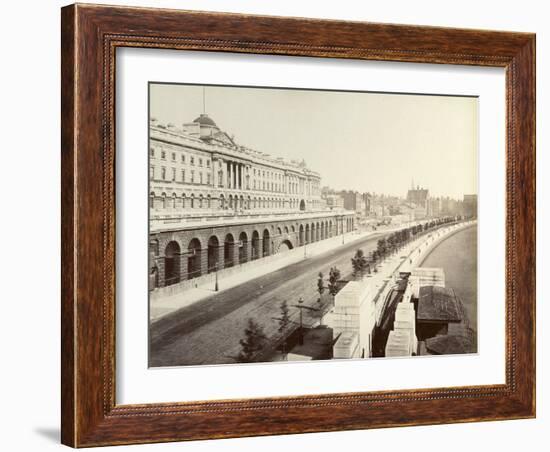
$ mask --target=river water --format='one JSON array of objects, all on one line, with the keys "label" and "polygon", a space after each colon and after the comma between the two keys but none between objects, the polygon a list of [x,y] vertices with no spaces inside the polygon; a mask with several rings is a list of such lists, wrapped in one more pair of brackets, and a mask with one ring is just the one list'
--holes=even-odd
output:
[{"label": "river water", "polygon": [[477,226],[472,226],[453,235],[439,244],[425,259],[421,265],[423,267],[440,267],[444,269],[445,275],[446,286],[452,288],[461,299],[463,301],[471,328],[477,333]]}]

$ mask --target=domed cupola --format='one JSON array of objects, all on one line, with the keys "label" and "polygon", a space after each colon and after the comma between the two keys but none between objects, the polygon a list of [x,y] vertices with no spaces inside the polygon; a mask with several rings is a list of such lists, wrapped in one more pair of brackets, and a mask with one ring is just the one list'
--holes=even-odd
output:
[{"label": "domed cupola", "polygon": [[217,127],[216,123],[206,114],[205,113],[203,114],[199,114],[201,115],[192,122],[200,124],[202,126],[206,126]]}]

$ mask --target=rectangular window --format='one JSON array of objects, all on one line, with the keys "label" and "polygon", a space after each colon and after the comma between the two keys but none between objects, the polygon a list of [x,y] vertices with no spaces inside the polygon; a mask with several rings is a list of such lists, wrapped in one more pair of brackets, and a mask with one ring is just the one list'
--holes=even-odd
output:
[{"label": "rectangular window", "polygon": [[210,160],[206,160],[206,163],[207,167],[210,167]]},{"label": "rectangular window", "polygon": [[184,163],[185,163],[185,156],[183,153],[181,156],[181,162]]},{"label": "rectangular window", "polygon": [[201,171],[199,174],[199,183],[202,184],[203,182],[203,174]]},{"label": "rectangular window", "polygon": [[194,183],[194,172],[192,169],[191,174],[191,183]]},{"label": "rectangular window", "polygon": [[176,169],[174,168],[172,168],[172,181],[175,181],[176,179]]},{"label": "rectangular window", "polygon": [[166,179],[166,169],[167,168],[163,167],[161,169],[161,179],[164,180]]},{"label": "rectangular window", "polygon": [[166,153],[165,151],[161,151],[161,158],[164,159],[166,158]]},{"label": "rectangular window", "polygon": [[199,166],[202,166],[203,165],[203,161],[202,158],[199,158]]},{"label": "rectangular window", "polygon": [[185,183],[185,170],[181,170],[181,182],[184,183]]},{"label": "rectangular window", "polygon": [[149,178],[152,179],[154,179],[154,166],[150,166]]},{"label": "rectangular window", "polygon": [[194,157],[191,156],[190,159],[190,164],[193,165],[194,165]]},{"label": "rectangular window", "polygon": [[150,148],[150,154],[153,158],[155,156],[155,152],[154,148]]},{"label": "rectangular window", "polygon": [[175,161],[176,161],[176,153],[174,152],[172,152],[171,156],[172,154],[172,160]]},{"label": "rectangular window", "polygon": [[207,174],[207,184],[210,185],[211,181],[211,175],[209,174]]}]

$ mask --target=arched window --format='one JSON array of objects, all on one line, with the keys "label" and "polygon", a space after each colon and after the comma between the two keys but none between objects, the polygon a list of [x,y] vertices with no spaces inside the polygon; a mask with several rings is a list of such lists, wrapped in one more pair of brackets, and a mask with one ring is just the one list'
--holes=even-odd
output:
[{"label": "arched window", "polygon": [[207,208],[210,209],[211,207],[211,196],[209,195],[207,195]]},{"label": "arched window", "polygon": [[194,194],[191,194],[190,201],[190,208],[194,209],[193,208],[195,207],[194,203],[195,199]]},{"label": "arched window", "polygon": [[164,263],[165,279],[165,284],[166,286],[178,283],[180,280],[180,264],[181,254],[179,245],[176,241],[172,241],[167,244],[165,251]]},{"label": "arched window", "polygon": [[149,203],[149,207],[150,209],[154,209],[155,192],[151,192],[150,195]]},{"label": "arched window", "polygon": [[165,209],[167,208],[167,206],[166,193],[162,193],[162,208]]}]

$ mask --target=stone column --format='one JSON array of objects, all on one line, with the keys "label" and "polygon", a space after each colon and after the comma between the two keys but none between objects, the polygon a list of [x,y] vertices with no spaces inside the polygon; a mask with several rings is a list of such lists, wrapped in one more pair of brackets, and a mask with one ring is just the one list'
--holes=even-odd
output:
[{"label": "stone column", "polygon": [[228,188],[232,188],[232,175],[231,166],[231,162],[227,162],[227,166],[228,184]]},{"label": "stone column", "polygon": [[163,257],[158,257],[155,261],[156,265],[158,269],[158,275],[159,287],[164,287],[165,285],[165,262]]},{"label": "stone column", "polygon": [[219,160],[215,159],[217,160],[212,159],[212,170],[213,174],[212,175],[213,187],[216,188],[218,187],[218,174]]},{"label": "stone column", "polygon": [[237,175],[237,185],[239,189],[242,189],[242,165],[239,163],[237,163],[237,170],[238,168]]},{"label": "stone column", "polygon": [[239,188],[242,190],[244,186],[244,177],[243,164],[241,163],[239,163]]}]

